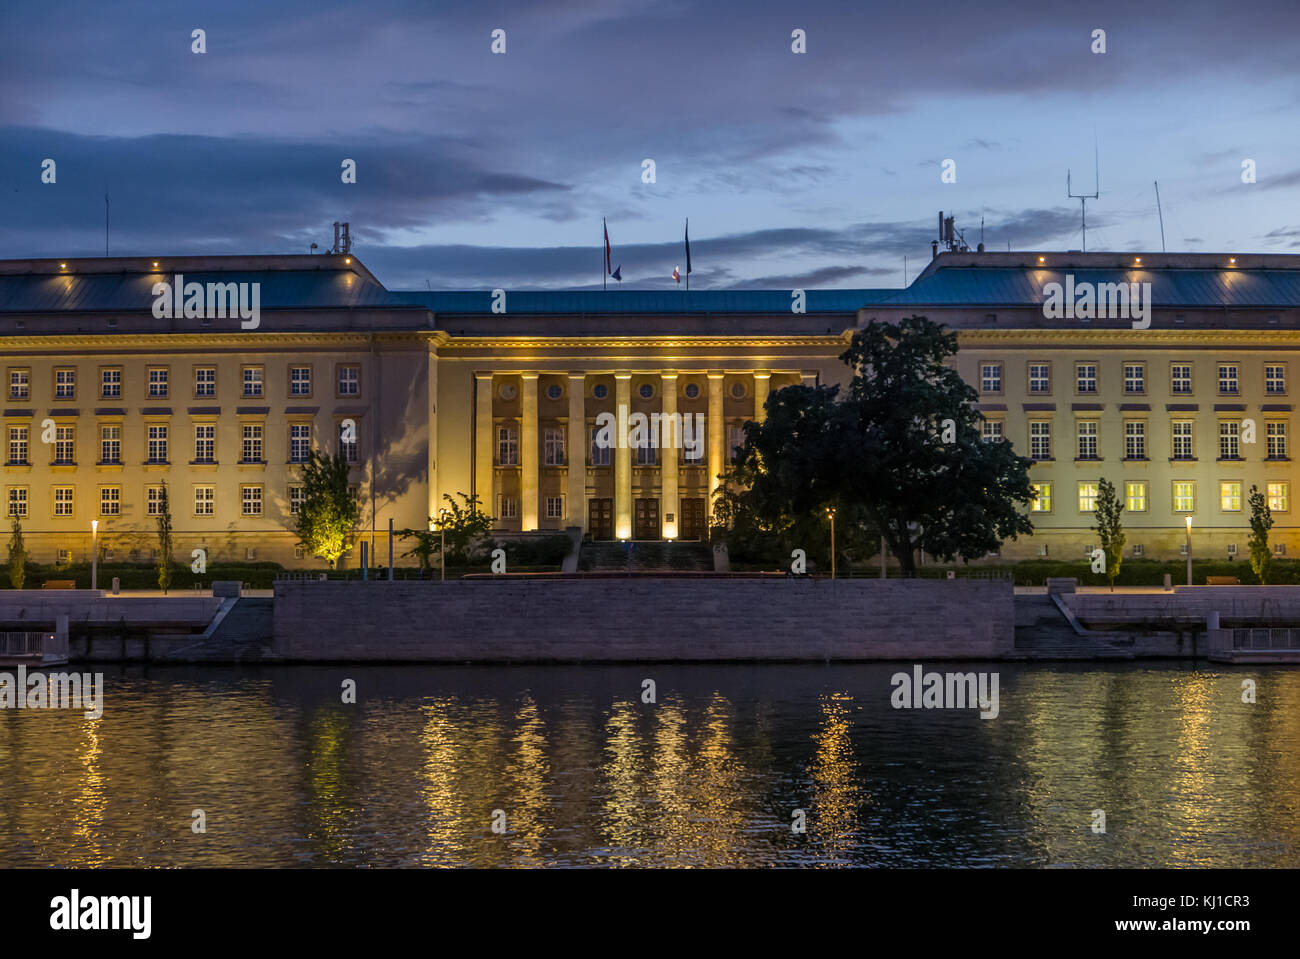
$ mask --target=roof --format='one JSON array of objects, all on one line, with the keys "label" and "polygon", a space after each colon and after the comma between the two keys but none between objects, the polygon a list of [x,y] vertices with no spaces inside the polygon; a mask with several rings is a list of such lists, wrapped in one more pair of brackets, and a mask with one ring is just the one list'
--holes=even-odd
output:
[{"label": "roof", "polygon": [[69,261],[65,270],[60,265],[24,272],[0,269],[0,313],[138,312],[152,310],[155,299],[153,288],[158,282],[174,283],[177,275],[183,276],[185,285],[195,283],[259,283],[259,309],[411,308],[411,304],[387,290],[366,272],[346,268],[186,269],[184,262],[172,262],[166,270],[127,267],[117,271],[81,269],[79,262]]},{"label": "roof", "polygon": [[[705,290],[507,291],[507,309],[509,314],[562,315],[631,314],[640,315],[669,314],[791,314],[793,290]],[[394,295],[408,302],[425,306],[437,315],[491,315],[493,295],[492,291],[454,291],[446,292],[394,291]],[[867,304],[881,302],[898,290],[887,289],[827,290],[806,290],[805,308],[808,314],[853,314]]]}]

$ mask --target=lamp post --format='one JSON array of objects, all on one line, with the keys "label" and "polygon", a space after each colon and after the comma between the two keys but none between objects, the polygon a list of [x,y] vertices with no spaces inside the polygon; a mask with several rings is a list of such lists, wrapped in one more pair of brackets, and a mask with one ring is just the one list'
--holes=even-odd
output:
[{"label": "lamp post", "polygon": [[97,544],[97,535],[98,519],[92,520],[92,564],[91,589],[97,589],[97,561],[98,557]]},{"label": "lamp post", "polygon": [[1192,587],[1193,583],[1192,564],[1191,541],[1192,518],[1189,514],[1185,519],[1186,525],[1186,543],[1187,565],[1187,585]]},{"label": "lamp post", "polygon": [[439,525],[441,538],[440,555],[440,579],[445,582],[445,528],[446,518],[449,512],[446,508],[439,509]]},{"label": "lamp post", "polygon": [[831,571],[833,581],[836,577],[836,562],[835,539],[835,509],[832,507],[828,507],[827,512],[830,522],[831,550]]}]

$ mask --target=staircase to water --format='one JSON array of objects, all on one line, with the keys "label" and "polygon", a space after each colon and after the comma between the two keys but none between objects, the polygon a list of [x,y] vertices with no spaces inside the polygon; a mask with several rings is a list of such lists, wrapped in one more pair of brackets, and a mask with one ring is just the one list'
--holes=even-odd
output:
[{"label": "staircase to water", "polygon": [[1015,652],[1029,659],[1082,659],[1113,658],[1130,659],[1134,657],[1131,639],[1118,634],[1086,631],[1083,635],[1077,633],[1049,595],[1031,595],[1020,594],[1015,597]]}]

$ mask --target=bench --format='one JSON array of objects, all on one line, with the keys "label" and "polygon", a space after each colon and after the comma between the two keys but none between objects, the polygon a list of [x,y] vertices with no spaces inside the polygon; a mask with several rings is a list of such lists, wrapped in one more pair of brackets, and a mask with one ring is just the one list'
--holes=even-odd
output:
[{"label": "bench", "polygon": [[1235,586],[1240,585],[1240,581],[1238,577],[1232,576],[1207,576],[1206,584],[1213,586]]},{"label": "bench", "polygon": [[46,590],[58,589],[75,590],[77,587],[75,580],[46,580],[41,589],[48,589]]}]

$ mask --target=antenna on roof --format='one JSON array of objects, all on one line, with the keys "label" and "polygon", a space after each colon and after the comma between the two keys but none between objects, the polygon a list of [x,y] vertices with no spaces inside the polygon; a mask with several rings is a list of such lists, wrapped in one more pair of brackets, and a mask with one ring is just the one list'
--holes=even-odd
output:
[{"label": "antenna on roof", "polygon": [[348,222],[342,222],[336,221],[333,223],[334,231],[334,244],[330,252],[333,254],[346,254],[350,252],[350,235]]},{"label": "antenna on roof", "polygon": [[1163,225],[1163,217],[1158,188],[1158,181],[1154,181],[1161,235],[1162,243],[1162,253],[1166,252],[1165,243],[1165,237]]},{"label": "antenna on roof", "polygon": [[1088,195],[1084,194],[1076,195],[1072,193],[1071,184],[1071,172],[1067,169],[1067,197],[1080,199],[1081,205],[1082,245],[1082,251],[1086,252],[1086,199],[1091,198],[1095,199],[1099,198],[1099,167],[1097,146],[1095,141],[1095,187],[1094,194]]}]

